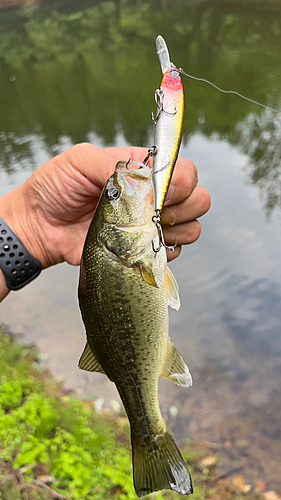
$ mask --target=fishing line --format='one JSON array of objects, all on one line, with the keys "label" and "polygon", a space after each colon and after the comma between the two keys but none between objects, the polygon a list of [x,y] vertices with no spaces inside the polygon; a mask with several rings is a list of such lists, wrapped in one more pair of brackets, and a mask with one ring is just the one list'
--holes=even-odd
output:
[{"label": "fishing line", "polygon": [[226,94],[234,94],[240,97],[245,100],[262,107],[269,110],[277,113],[281,115],[280,111],[263,104],[258,102],[243,95],[235,91],[229,90],[225,90],[221,89],[213,83],[203,78],[200,78],[187,74],[182,68],[178,68],[178,71],[188,77],[195,80],[200,81],[207,83],[212,86],[219,91]]}]

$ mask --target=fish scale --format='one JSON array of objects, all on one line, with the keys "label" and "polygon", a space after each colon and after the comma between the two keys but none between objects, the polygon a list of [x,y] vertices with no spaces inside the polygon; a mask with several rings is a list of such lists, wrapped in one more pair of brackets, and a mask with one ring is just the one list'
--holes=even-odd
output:
[{"label": "fish scale", "polygon": [[[153,328],[147,323],[148,316],[155,317],[155,306],[160,304],[156,297],[151,299],[147,289],[152,288],[144,282],[134,284],[139,281],[137,270],[124,267],[120,268],[120,264],[113,257],[111,258],[105,253],[106,261],[102,263],[102,248],[96,245],[95,250],[90,253],[92,259],[96,264],[92,271],[94,280],[92,284],[88,282],[89,286],[93,293],[88,299],[87,303],[89,307],[93,306],[96,313],[93,321],[91,314],[87,319],[93,328],[95,334],[91,339],[94,349],[98,350],[100,363],[109,364],[110,356],[115,356],[119,363],[111,363],[108,369],[109,376],[118,386],[127,385],[129,379],[123,371],[119,370],[120,364],[130,365],[130,373],[134,373],[138,364],[138,358],[141,357],[140,363],[144,363],[144,352],[147,358],[153,356],[148,367],[141,365],[141,367],[146,374],[151,376],[155,370],[153,366],[159,364],[159,355],[155,347],[158,331],[162,331],[163,318],[168,312],[158,307],[157,321],[153,320]],[[134,339],[135,346],[141,337],[141,343],[131,356],[132,344],[129,339]],[[147,328],[151,329],[149,335],[141,335]],[[160,291],[153,288],[152,292],[156,291],[156,296],[160,296]],[[99,293],[106,288],[106,293]],[[156,382],[159,377],[154,375]],[[95,224],[93,224],[93,231],[95,231]],[[87,267],[87,260],[83,266]]]}]

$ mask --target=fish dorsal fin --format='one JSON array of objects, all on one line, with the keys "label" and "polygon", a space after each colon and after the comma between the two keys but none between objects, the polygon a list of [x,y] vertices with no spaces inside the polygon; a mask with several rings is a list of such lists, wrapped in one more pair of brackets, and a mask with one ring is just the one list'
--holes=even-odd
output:
[{"label": "fish dorsal fin", "polygon": [[163,367],[162,372],[160,376],[175,383],[176,384],[182,387],[190,387],[192,384],[192,378],[188,368],[183,359],[174,345],[170,337],[167,348],[166,358]]},{"label": "fish dorsal fin", "polygon": [[142,263],[138,262],[138,264],[140,271],[142,277],[146,283],[154,287],[158,288],[158,286],[155,280],[155,279],[152,267],[151,265],[145,265]]},{"label": "fish dorsal fin", "polygon": [[105,373],[100,364],[97,360],[90,346],[88,341],[87,341],[83,352],[79,360],[78,365],[79,368],[85,370],[85,371]]},{"label": "fish dorsal fin", "polygon": [[179,288],[175,278],[172,272],[166,264],[164,270],[165,292],[167,304],[171,307],[177,310],[180,308]]}]

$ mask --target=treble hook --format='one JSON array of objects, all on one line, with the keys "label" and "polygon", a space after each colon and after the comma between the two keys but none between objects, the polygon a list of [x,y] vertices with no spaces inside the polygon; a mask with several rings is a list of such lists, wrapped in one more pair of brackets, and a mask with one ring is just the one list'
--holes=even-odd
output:
[{"label": "treble hook", "polygon": [[152,239],[152,247],[154,252],[157,253],[160,251],[162,246],[168,250],[168,251],[173,252],[175,249],[177,245],[177,240],[175,236],[175,241],[174,245],[169,246],[165,243],[162,226],[161,223],[161,214],[159,210],[155,210],[155,214],[152,218],[152,220],[155,224],[157,229],[158,234],[159,244],[157,248],[155,248],[154,242]]},{"label": "treble hook", "polygon": [[158,151],[158,147],[154,145],[152,147],[148,149],[148,153],[144,160],[143,159],[143,164],[145,165],[149,164],[148,163],[149,158],[150,158],[156,155]]},{"label": "treble hook", "polygon": [[173,116],[177,113],[177,109],[176,106],[174,107],[175,111],[173,112],[172,113],[165,110],[163,105],[164,99],[164,93],[161,87],[155,91],[155,100],[157,108],[157,112],[155,118],[154,115],[153,111],[152,113],[152,119],[155,124],[156,124],[159,119],[162,112],[167,115],[169,116]]},{"label": "treble hook", "polygon": [[131,157],[130,157],[125,166],[127,170],[130,170],[128,166],[131,160]]}]

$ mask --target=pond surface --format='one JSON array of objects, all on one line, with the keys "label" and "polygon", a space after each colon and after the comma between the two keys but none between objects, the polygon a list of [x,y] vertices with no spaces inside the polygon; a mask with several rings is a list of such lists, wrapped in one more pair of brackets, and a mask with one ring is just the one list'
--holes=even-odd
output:
[{"label": "pond surface", "polygon": [[[198,168],[200,182],[212,195],[212,209],[202,219],[202,235],[196,243],[183,249],[182,254],[171,266],[179,284],[182,306],[179,312],[170,311],[170,333],[193,374],[194,386],[186,391],[165,381],[160,380],[160,401],[162,410],[179,440],[188,436],[213,443],[221,456],[220,471],[230,475],[239,469],[251,485],[264,480],[267,489],[281,490],[280,467],[281,445],[281,330],[281,162],[281,115],[259,107],[232,95],[223,94],[204,83],[184,78],[186,97],[186,115],[181,155],[192,159]],[[88,141],[100,146],[153,145],[153,126],[150,117],[155,108],[154,91],[160,84],[161,74],[155,47],[155,37],[161,33],[167,41],[173,62],[192,75],[210,80],[223,89],[232,89],[274,108],[281,107],[281,1],[229,1],[198,2],[165,0],[157,2],[95,2],[65,2],[30,8],[0,11],[0,196],[23,182],[37,166],[77,142]],[[0,320],[14,332],[23,333],[25,340],[35,342],[47,358],[45,362],[55,377],[65,377],[67,386],[76,389],[80,397],[98,399],[108,405],[118,397],[114,386],[104,376],[79,371],[76,365],[84,346],[85,335],[77,303],[78,269],[64,264],[44,271],[39,279],[20,292],[10,294],[0,307]],[[176,406],[179,415],[172,420],[170,406]]]}]

